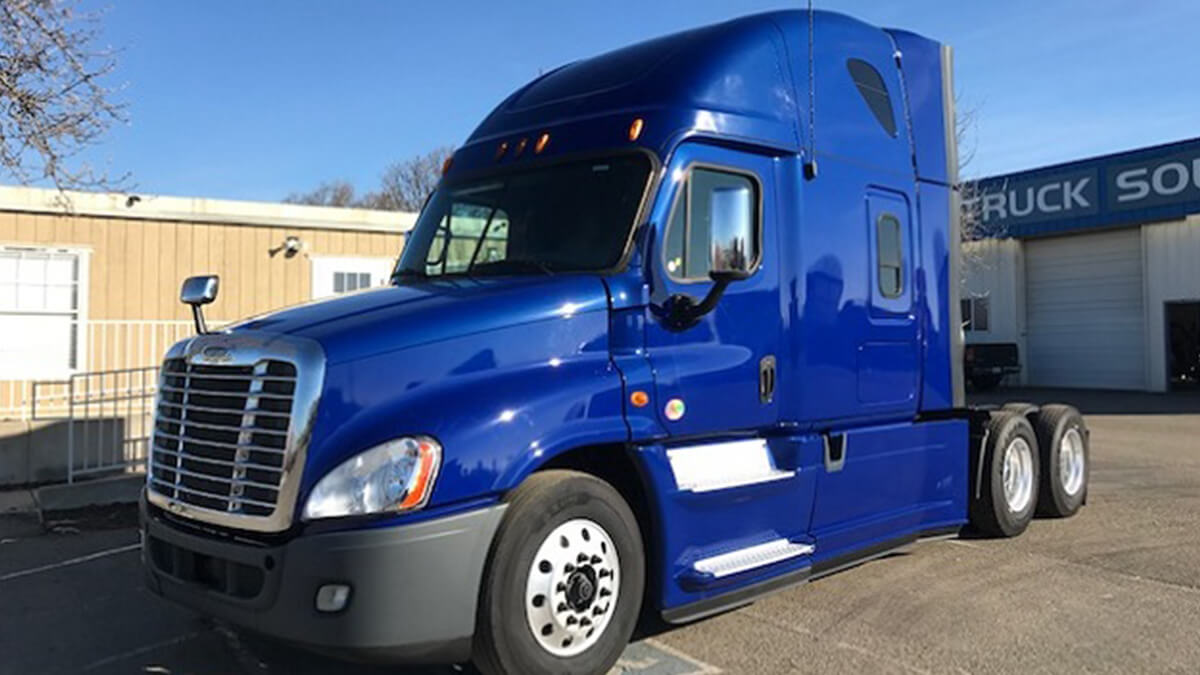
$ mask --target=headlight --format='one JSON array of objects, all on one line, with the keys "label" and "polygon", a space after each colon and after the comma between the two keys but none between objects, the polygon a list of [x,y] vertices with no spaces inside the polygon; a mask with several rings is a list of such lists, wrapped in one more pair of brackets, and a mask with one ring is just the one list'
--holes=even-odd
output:
[{"label": "headlight", "polygon": [[442,447],[429,437],[405,437],[376,446],[344,462],[322,478],[308,497],[303,514],[304,520],[387,512],[401,512],[422,508],[429,498],[441,460]]}]

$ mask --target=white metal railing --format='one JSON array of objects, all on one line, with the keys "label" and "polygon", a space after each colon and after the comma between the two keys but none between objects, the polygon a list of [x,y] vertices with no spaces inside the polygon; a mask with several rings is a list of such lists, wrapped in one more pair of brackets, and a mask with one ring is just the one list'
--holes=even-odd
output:
[{"label": "white metal railing", "polygon": [[145,367],[72,374],[66,381],[34,382],[30,418],[35,421],[62,421],[66,426],[66,464],[67,482],[73,482],[79,476],[144,470],[154,424],[154,403],[159,381],[159,365]]},{"label": "white metal railing", "polygon": [[[35,406],[44,414],[51,414],[56,395],[60,405],[64,400],[60,392],[56,393],[51,382],[59,382],[64,390],[71,377],[85,373],[107,372],[158,365],[163,355],[171,345],[195,333],[192,320],[91,320],[76,322],[76,367],[60,377],[14,378],[0,380],[0,420],[30,420]],[[207,322],[211,329],[220,328],[230,322],[211,320]],[[35,380],[41,382],[34,388]]]}]

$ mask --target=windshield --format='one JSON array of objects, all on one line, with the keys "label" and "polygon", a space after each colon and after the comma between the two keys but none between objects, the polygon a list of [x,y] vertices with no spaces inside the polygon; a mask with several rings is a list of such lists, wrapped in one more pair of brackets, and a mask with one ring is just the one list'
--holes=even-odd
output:
[{"label": "windshield", "polygon": [[649,159],[640,153],[576,162],[441,186],[432,196],[411,233],[395,273],[396,279],[455,275],[474,276],[599,271],[614,267],[620,260],[644,192],[651,167]]}]

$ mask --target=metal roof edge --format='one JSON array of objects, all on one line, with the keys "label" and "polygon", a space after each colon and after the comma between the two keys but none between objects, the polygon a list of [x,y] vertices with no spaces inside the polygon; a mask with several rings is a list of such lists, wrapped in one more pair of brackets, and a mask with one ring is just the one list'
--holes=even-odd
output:
[{"label": "metal roof edge", "polygon": [[108,193],[73,191],[22,186],[0,185],[0,212],[23,212],[65,216],[76,215],[116,218],[290,228],[395,233],[405,233],[413,227],[417,214],[410,212],[304,205],[296,204],[153,195],[137,193]]}]

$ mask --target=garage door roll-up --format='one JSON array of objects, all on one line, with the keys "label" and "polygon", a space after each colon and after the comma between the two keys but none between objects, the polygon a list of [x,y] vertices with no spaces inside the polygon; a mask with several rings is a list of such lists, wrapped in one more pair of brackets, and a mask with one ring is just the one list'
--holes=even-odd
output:
[{"label": "garage door roll-up", "polygon": [[1116,389],[1143,389],[1145,385],[1145,351],[1141,237],[1138,228],[1094,234],[1027,241],[1026,249],[1027,364],[1031,385]]}]

